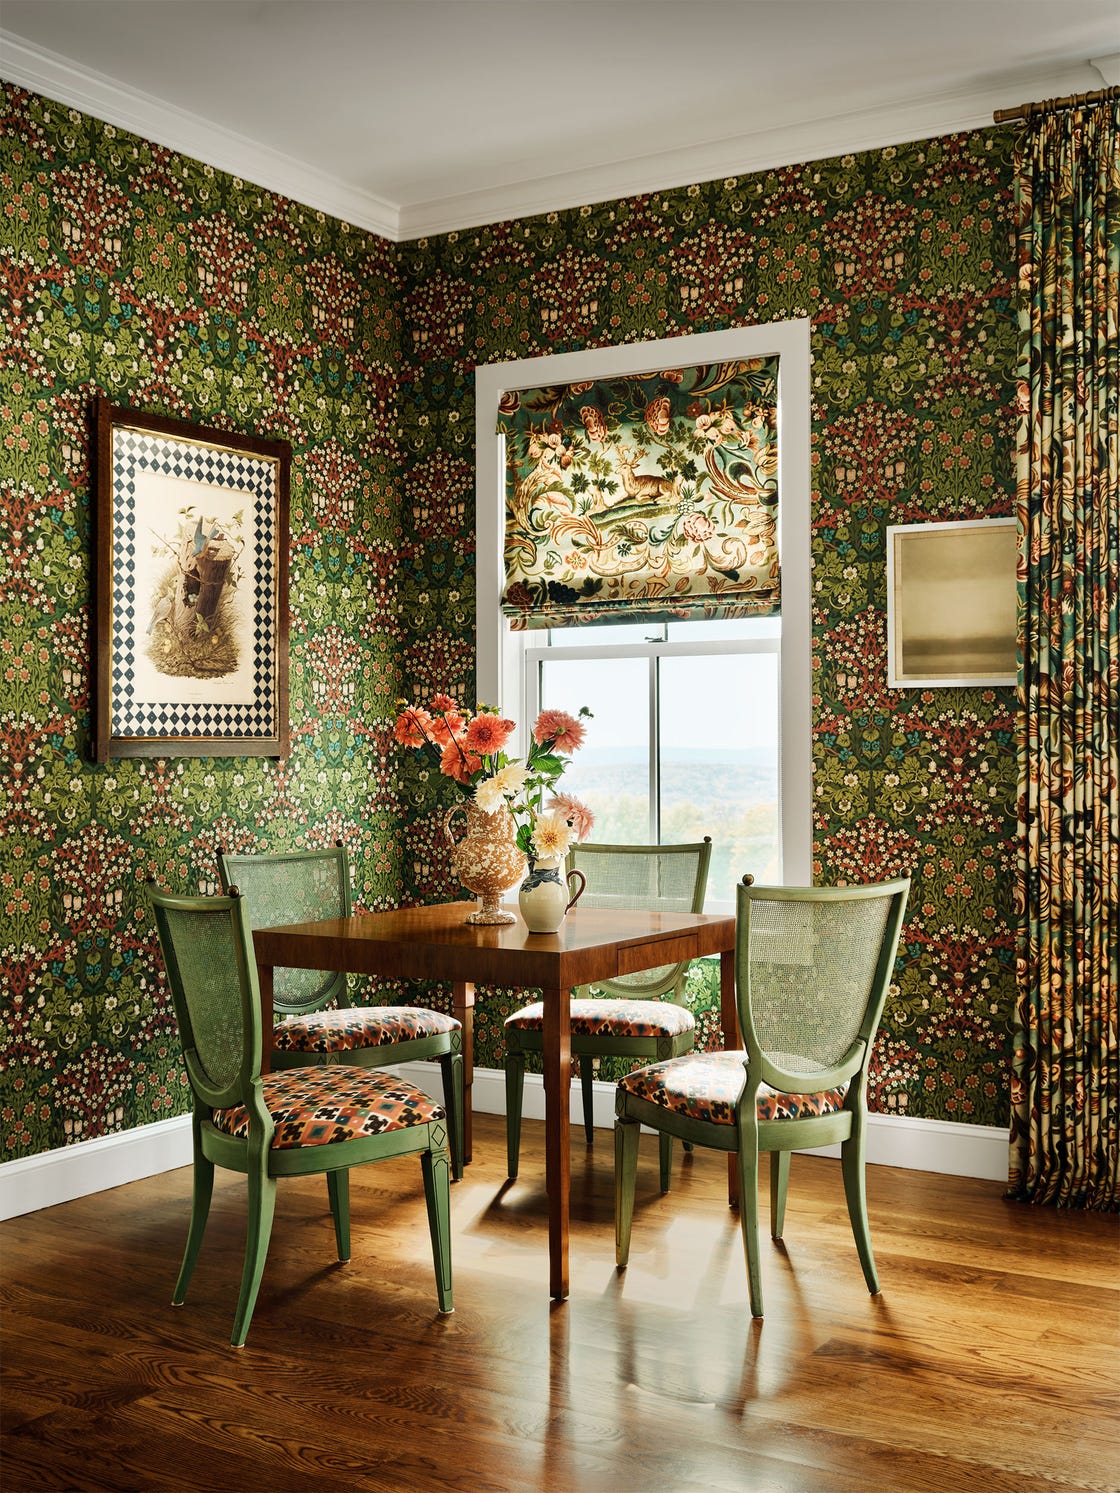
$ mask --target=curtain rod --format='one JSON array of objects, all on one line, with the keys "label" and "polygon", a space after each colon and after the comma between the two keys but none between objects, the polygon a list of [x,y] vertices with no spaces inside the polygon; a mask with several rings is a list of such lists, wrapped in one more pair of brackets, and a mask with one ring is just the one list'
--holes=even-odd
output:
[{"label": "curtain rod", "polygon": [[1109,87],[1101,90],[1073,95],[1022,105],[1009,109],[999,109],[994,112],[993,119],[996,124],[1018,119],[1030,119],[1032,116],[1090,104],[1095,104],[1120,97],[1120,87]]}]

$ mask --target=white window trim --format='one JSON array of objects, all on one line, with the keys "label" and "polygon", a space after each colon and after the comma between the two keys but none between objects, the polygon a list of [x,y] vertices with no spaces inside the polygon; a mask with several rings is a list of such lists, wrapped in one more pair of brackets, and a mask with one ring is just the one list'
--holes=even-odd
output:
[{"label": "white window trim", "polygon": [[504,442],[494,435],[500,399],[506,391],[652,372],[664,368],[765,357],[778,357],[779,552],[781,559],[782,632],[780,665],[779,786],[783,880],[790,885],[809,885],[812,879],[810,440],[810,321],[803,319],[476,367],[476,622],[478,699],[512,711],[523,690],[524,633],[513,633],[500,607],[504,568]]}]

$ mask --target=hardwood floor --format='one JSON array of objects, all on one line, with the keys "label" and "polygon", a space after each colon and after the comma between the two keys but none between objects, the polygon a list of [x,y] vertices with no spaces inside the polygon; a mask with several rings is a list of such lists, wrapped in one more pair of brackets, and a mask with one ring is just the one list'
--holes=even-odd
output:
[{"label": "hardwood floor", "polygon": [[502,1120],[476,1116],[475,1162],[452,1192],[456,1314],[437,1316],[419,1165],[410,1158],[353,1173],[354,1260],[337,1265],[322,1179],[282,1182],[270,1257],[246,1349],[228,1347],[243,1250],[243,1181],[220,1172],[208,1234],[184,1310],[168,1305],[188,1222],[189,1171],[177,1171],[0,1225],[3,1316],[2,1485],[6,1493],[34,1490],[418,1490],[656,1490],[660,1493],[817,1489],[950,1490],[1113,1489],[1120,1485],[1117,1408],[1118,1320],[1117,1219],[1005,1203],[998,1184],[871,1167],[870,1209],[883,1295],[867,1297],[845,1213],[838,1161],[794,1156],[784,1245],[764,1244],[765,1321],[751,1323],[737,1217],[726,1208],[723,1156],[675,1157],[673,1193],[658,1195],[655,1138],[644,1137],[630,1269],[613,1268],[612,1151],[607,1131],[592,1154],[572,1132],[572,1298],[562,1307],[549,1303],[541,1125],[525,1123],[521,1179],[506,1187]]}]

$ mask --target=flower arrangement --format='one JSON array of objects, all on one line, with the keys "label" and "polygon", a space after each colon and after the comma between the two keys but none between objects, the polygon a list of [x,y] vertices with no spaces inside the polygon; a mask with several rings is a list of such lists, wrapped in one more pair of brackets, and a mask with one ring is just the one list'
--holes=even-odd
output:
[{"label": "flower arrangement", "polygon": [[506,804],[515,820],[517,845],[531,861],[565,857],[573,840],[586,840],[595,822],[591,810],[577,798],[556,790],[571,755],[583,745],[589,710],[582,706],[577,717],[555,709],[542,710],[534,724],[526,760],[508,757],[504,749],[516,726],[493,707],[480,704],[473,713],[445,694],[436,694],[427,709],[401,701],[394,735],[406,747],[431,751],[438,760],[440,772],[452,779],[483,813],[492,814]]}]

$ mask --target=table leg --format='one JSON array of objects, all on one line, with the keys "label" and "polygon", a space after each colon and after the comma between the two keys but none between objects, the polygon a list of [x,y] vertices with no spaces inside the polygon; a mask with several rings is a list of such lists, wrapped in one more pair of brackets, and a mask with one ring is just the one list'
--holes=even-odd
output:
[{"label": "table leg", "polygon": [[542,989],[544,1009],[543,1047],[546,1141],[546,1178],[549,1224],[550,1293],[557,1300],[565,1299],[569,1292],[568,1252],[569,1246],[571,1055],[570,1032],[570,990],[565,988]]},{"label": "table leg", "polygon": [[257,969],[262,1025],[262,1054],[261,1073],[266,1075],[271,1069],[271,1057],[273,1045],[274,1019],[274,967],[266,965],[258,965]]},{"label": "table leg", "polygon": [[470,1164],[473,1154],[472,1134],[473,1038],[473,1022],[475,999],[475,986],[470,983],[453,983],[452,990],[453,1014],[462,1027],[463,1087],[463,1164]]},{"label": "table leg", "polygon": [[[735,1050],[741,1041],[739,1029],[735,987],[735,950],[722,950],[720,957],[720,981],[721,1021],[724,1050]],[[728,1179],[728,1199],[730,1208],[739,1204],[739,1176],[737,1156],[730,1152],[727,1159]]]}]

